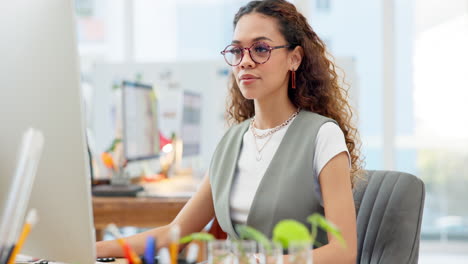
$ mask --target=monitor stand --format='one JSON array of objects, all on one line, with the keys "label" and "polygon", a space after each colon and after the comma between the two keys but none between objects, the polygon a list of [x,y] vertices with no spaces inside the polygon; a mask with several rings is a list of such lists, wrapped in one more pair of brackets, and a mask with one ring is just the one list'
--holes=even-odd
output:
[{"label": "monitor stand", "polygon": [[111,185],[97,185],[92,187],[92,194],[95,196],[116,197],[121,196],[132,197],[136,197],[138,192],[142,191],[145,189],[139,185],[131,184],[128,175],[122,170],[114,173],[111,179]]}]

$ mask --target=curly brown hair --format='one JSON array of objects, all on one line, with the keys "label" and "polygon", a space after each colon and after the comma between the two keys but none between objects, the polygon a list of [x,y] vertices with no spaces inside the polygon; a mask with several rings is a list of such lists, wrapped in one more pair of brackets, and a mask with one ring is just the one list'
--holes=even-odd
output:
[{"label": "curly brown hair", "polygon": [[[360,144],[359,136],[356,128],[352,123],[352,109],[347,100],[348,90],[339,85],[339,78],[336,72],[338,68],[332,60],[332,56],[327,52],[324,42],[318,37],[302,14],[298,12],[294,5],[284,0],[266,0],[264,1],[252,1],[240,8],[235,17],[233,23],[235,28],[241,17],[250,13],[259,13],[277,19],[280,31],[290,46],[289,50],[293,50],[297,46],[301,46],[304,52],[301,64],[296,72],[296,89],[291,89],[291,83],[288,88],[288,97],[295,106],[333,119],[337,122],[344,134],[347,147],[351,157],[351,180],[353,184],[355,177],[361,171]],[[239,123],[254,116],[255,112],[253,100],[247,100],[242,94],[236,82],[235,77],[231,74],[229,86],[229,94],[226,117],[230,124]]]}]

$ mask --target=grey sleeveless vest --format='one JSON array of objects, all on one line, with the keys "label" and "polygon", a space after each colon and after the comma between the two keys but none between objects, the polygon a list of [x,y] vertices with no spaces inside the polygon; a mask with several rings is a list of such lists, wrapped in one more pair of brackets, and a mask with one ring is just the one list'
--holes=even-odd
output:
[{"label": "grey sleeveless vest", "polygon": [[[277,222],[284,219],[294,219],[305,224],[309,228],[311,227],[306,221],[307,216],[315,212],[323,214],[324,210],[314,193],[313,165],[316,137],[320,127],[327,122],[337,122],[333,120],[314,113],[302,110],[291,124],[287,131],[261,181],[254,197],[247,221],[247,225],[255,228],[271,238],[273,229]],[[230,128],[222,138],[215,151],[210,165],[209,174],[216,217],[221,227],[230,237],[238,238],[230,216],[230,193],[244,135],[248,128],[250,120],[247,120]],[[328,243],[326,232],[319,231],[317,241],[324,245]]]}]

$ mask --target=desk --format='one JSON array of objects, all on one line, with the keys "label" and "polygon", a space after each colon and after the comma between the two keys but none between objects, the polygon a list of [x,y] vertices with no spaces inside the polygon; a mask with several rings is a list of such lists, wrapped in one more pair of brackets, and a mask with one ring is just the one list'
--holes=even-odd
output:
[{"label": "desk", "polygon": [[183,207],[190,198],[164,198],[142,197],[93,197],[93,205],[94,223],[96,231],[96,240],[102,240],[104,228],[110,223],[114,223],[118,226],[153,227],[169,224]]}]

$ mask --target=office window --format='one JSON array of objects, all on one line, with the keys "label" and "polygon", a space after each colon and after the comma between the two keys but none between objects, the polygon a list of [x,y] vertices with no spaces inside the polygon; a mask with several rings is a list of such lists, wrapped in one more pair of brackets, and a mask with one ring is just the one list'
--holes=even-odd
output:
[{"label": "office window", "polygon": [[390,106],[394,119],[393,143],[391,147],[393,151],[393,163],[389,168],[384,156],[383,136],[386,126],[384,116],[383,80],[384,68],[383,35],[390,32],[383,32],[383,1],[366,0],[358,2],[337,1],[329,13],[320,12],[322,7],[319,3],[312,9],[309,20],[313,27],[322,38],[334,44],[328,46],[335,57],[349,56],[355,58],[358,77],[358,85],[350,89],[358,89],[359,99],[358,113],[359,119],[359,127],[363,144],[362,151],[365,157],[367,169],[393,169],[411,173],[421,178],[426,183],[426,198],[422,229],[422,239],[436,241],[468,241],[468,213],[464,201],[468,200],[466,189],[468,185],[468,118],[467,89],[468,77],[465,64],[468,59],[468,1],[410,1],[396,0],[392,1],[393,8],[394,33],[394,105]]},{"label": "office window", "polygon": [[[468,1],[463,1],[452,2],[450,6],[444,1],[436,1],[432,3],[420,2],[415,11],[417,24],[414,45],[414,106],[415,130],[413,140],[417,154],[416,170],[420,173],[426,184],[427,192],[425,215],[423,219],[423,238],[434,240],[451,241],[456,240],[468,241],[468,213],[465,202],[468,198],[466,190],[468,183],[468,120],[467,89],[468,77],[465,64],[468,59],[468,52],[466,48],[468,44]],[[438,14],[431,19],[428,7],[440,7]]]},{"label": "office window", "polygon": [[94,2],[91,0],[79,0],[75,1],[75,8],[76,12],[79,17],[90,16],[93,14],[94,8]]},{"label": "office window", "polygon": [[124,5],[124,0],[102,0],[98,1],[90,0],[76,0],[75,7],[77,18],[77,35],[79,52],[81,56],[82,67],[84,71],[88,71],[94,61],[115,61],[113,62],[123,61],[124,57],[124,18],[125,14]]},{"label": "office window", "polygon": [[317,10],[321,11],[322,12],[326,12],[330,11],[331,5],[331,0],[316,0],[316,6]]},{"label": "office window", "polygon": [[134,4],[135,38],[134,42],[135,54],[135,61],[138,62],[204,60],[220,58],[219,53],[231,40],[232,34],[232,20],[239,7],[249,1],[229,0],[222,1],[204,0],[185,0],[169,1],[135,0]]}]

